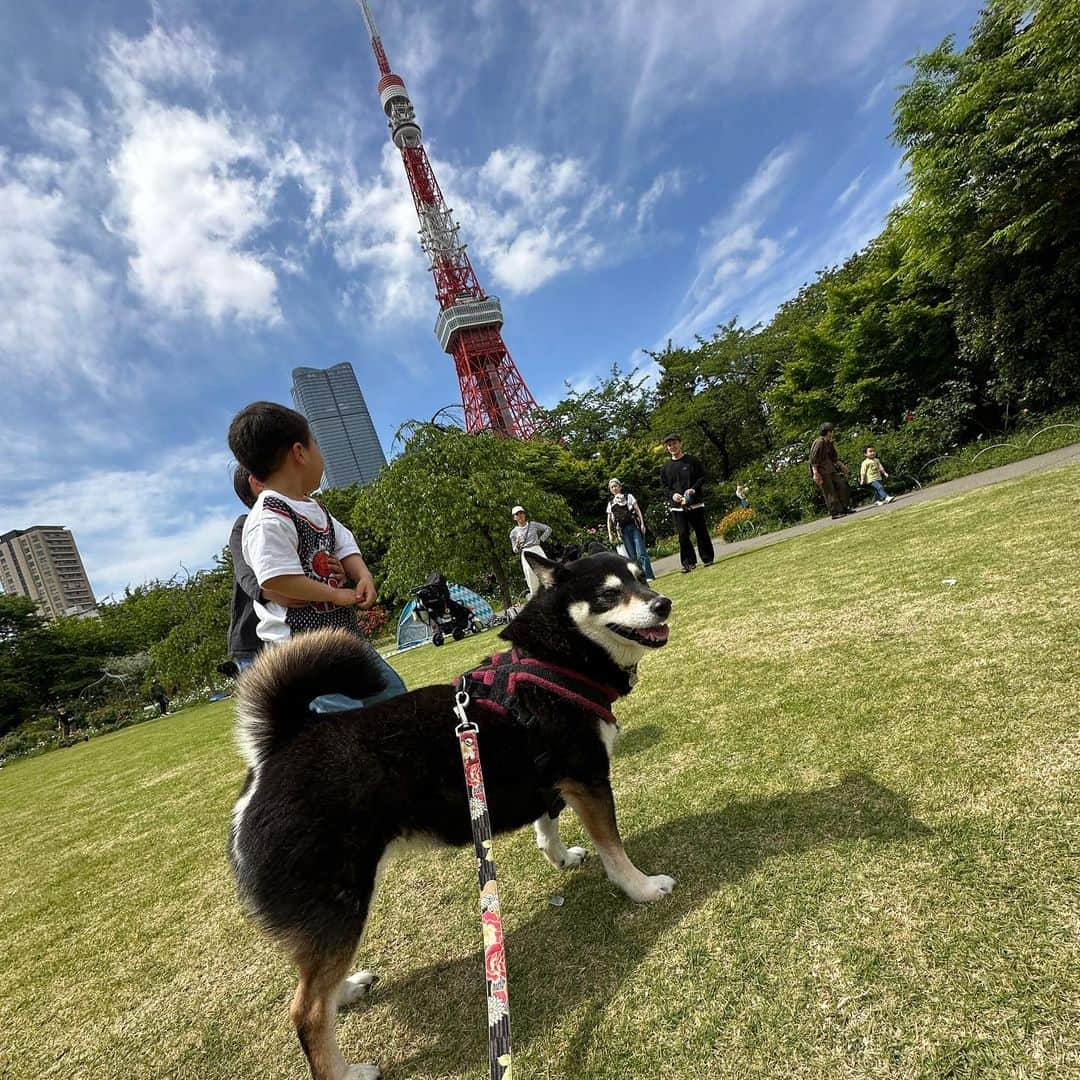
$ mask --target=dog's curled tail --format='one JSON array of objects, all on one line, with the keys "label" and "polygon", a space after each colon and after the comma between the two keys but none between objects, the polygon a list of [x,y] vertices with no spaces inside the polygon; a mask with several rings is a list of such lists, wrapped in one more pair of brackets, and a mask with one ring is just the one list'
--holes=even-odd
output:
[{"label": "dog's curled tail", "polygon": [[342,629],[326,629],[298,635],[281,645],[264,649],[238,680],[236,699],[236,739],[242,756],[250,768],[255,768],[317,719],[309,709],[311,699],[324,694],[343,694],[355,698],[364,698],[385,688],[385,681],[373,648],[354,634]]}]

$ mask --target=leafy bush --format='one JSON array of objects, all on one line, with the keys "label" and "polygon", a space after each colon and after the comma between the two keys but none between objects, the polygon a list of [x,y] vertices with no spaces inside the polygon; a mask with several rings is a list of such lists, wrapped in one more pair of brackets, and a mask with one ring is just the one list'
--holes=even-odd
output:
[{"label": "leafy bush", "polygon": [[377,604],[367,610],[358,612],[358,624],[364,637],[370,641],[377,637],[385,630],[389,618],[387,613],[381,605]]},{"label": "leafy bush", "polygon": [[24,723],[0,738],[0,763],[10,758],[37,754],[55,748],[60,742],[60,734],[52,717],[39,717]]},{"label": "leafy bush", "polygon": [[749,536],[755,531],[754,524],[758,515],[754,509],[741,507],[730,512],[720,521],[718,530],[724,542],[730,543]]},{"label": "leafy bush", "polygon": [[807,460],[809,444],[808,442],[799,460],[792,460],[793,455],[789,452],[776,464],[765,462],[759,464],[756,470],[739,476],[750,488],[753,493],[754,508],[761,514],[776,521],[780,525],[794,524],[818,515],[822,508],[820,496],[813,482]]}]

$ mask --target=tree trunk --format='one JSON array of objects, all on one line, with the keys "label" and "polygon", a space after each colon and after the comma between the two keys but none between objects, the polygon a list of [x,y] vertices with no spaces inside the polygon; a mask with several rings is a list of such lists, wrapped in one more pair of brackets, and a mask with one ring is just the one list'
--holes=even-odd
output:
[{"label": "tree trunk", "polygon": [[728,447],[728,425],[724,425],[719,436],[710,429],[708,425],[698,422],[705,436],[715,447],[720,455],[723,473],[722,480],[730,480],[732,473],[731,462]]},{"label": "tree trunk", "polygon": [[491,533],[486,527],[481,527],[481,533],[489,549],[491,560],[491,567],[499,586],[503,598],[504,610],[512,606],[512,596],[508,577]]}]

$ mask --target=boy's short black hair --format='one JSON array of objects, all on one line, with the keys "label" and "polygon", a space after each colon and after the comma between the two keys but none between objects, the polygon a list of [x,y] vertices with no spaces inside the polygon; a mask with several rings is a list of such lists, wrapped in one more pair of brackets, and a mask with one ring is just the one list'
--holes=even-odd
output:
[{"label": "boy's short black hair", "polygon": [[864,454],[866,450],[871,450],[876,449],[874,445],[870,444],[871,445],[867,445],[864,449]]},{"label": "boy's short black hair", "polygon": [[237,464],[233,473],[233,484],[235,493],[248,509],[253,508],[256,501],[256,495],[251,491],[250,481],[251,473],[244,465]]},{"label": "boy's short black hair", "polygon": [[259,401],[249,405],[236,414],[229,427],[228,444],[237,461],[259,480],[264,480],[276,470],[289,450],[298,442],[308,447],[311,440],[311,433],[307,420],[301,413],[273,402]]}]

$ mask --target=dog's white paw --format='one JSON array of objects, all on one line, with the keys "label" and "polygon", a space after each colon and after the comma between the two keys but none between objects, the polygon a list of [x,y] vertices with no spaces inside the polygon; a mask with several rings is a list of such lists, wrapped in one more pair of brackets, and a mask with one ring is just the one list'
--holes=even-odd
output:
[{"label": "dog's white paw", "polygon": [[655,902],[671,894],[675,885],[675,880],[668,875],[657,875],[655,876],[645,877],[641,885],[630,894],[631,898],[640,903]]},{"label": "dog's white paw", "polygon": [[559,869],[570,869],[581,865],[587,857],[587,850],[581,847],[571,847],[566,849],[565,854],[559,865]]},{"label": "dog's white paw", "polygon": [[343,1080],[379,1080],[381,1074],[379,1068],[373,1064],[366,1063],[348,1065],[344,1074]]},{"label": "dog's white paw", "polygon": [[[355,1003],[367,994],[378,980],[379,976],[371,971],[361,970],[346,978],[342,984],[339,999],[339,1005],[347,1005]],[[357,1066],[366,1068],[368,1066]]]}]

